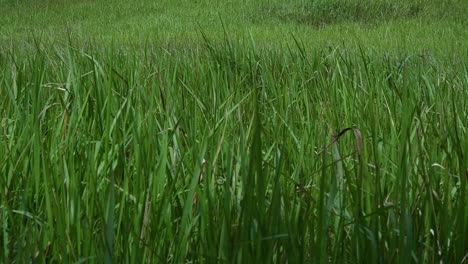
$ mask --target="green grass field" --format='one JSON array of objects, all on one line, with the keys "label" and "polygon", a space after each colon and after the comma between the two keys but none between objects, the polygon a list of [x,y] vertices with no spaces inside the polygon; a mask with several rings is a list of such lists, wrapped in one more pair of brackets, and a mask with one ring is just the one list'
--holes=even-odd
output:
[{"label": "green grass field", "polygon": [[70,0],[0,0],[0,263],[468,263],[468,3],[461,0],[364,1],[350,0],[273,1],[181,0],[172,1]]}]

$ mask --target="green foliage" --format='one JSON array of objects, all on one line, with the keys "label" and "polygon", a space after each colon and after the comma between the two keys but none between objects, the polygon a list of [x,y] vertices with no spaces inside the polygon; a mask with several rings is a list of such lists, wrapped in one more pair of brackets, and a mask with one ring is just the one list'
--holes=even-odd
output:
[{"label": "green foliage", "polygon": [[441,62],[429,56],[380,55],[363,47],[359,53],[339,48],[310,51],[299,40],[287,50],[261,48],[225,37],[222,43],[211,42],[206,35],[203,47],[181,50],[148,48],[136,53],[112,47],[106,50],[69,46],[52,49],[38,41],[34,54],[4,49],[0,54],[1,69],[0,74],[0,176],[1,262],[167,262],[171,263],[192,262],[292,262],[382,262],[440,262],[459,263],[466,255],[468,231],[467,180],[467,67],[465,63]]},{"label": "green foliage", "polygon": [[467,2],[462,0],[360,1],[352,0],[234,1],[182,0],[142,1],[0,0],[0,263],[328,263],[460,263],[467,259],[468,215],[468,135]]}]

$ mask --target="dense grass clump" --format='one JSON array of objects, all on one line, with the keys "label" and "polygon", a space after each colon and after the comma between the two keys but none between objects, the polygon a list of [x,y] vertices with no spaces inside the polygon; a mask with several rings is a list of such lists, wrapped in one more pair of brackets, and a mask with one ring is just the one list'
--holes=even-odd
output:
[{"label": "dense grass clump", "polygon": [[421,1],[410,1],[406,2],[388,1],[374,1],[334,0],[332,1],[303,1],[293,5],[289,3],[265,4],[263,8],[264,12],[264,17],[268,18],[275,17],[284,23],[291,22],[313,26],[321,28],[333,24],[340,24],[352,22],[364,25],[374,25],[395,20],[413,19],[418,17],[424,12],[425,4]]},{"label": "dense grass clump", "polygon": [[179,263],[183,262],[290,263],[314,262],[355,263],[362,262],[383,263],[459,263],[467,257],[468,218],[467,189],[468,165],[467,66],[464,61],[440,61],[429,56],[380,55],[364,48],[354,53],[338,47],[311,51],[298,42],[287,49],[259,48],[229,41],[216,44],[206,40],[205,45],[175,50],[151,48],[138,52],[115,48],[104,49],[61,47],[51,50],[38,44],[34,54],[5,49],[0,52],[0,218],[2,223],[0,262],[134,262]]}]

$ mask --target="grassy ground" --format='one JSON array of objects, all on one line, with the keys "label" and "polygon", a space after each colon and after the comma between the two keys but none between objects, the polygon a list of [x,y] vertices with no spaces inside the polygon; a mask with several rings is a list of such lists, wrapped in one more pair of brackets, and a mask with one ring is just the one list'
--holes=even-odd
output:
[{"label": "grassy ground", "polygon": [[136,2],[106,1],[0,1],[0,73],[0,263],[49,262],[82,263],[122,262],[139,263],[252,263],[463,263],[468,257],[468,158],[468,123],[467,6],[464,1],[310,1],[274,2],[182,1]]},{"label": "grassy ground", "polygon": [[225,24],[226,29],[232,35],[239,38],[254,38],[258,44],[277,47],[292,42],[292,34],[312,48],[341,44],[370,46],[381,51],[407,52],[414,53],[429,52],[434,55],[453,56],[466,55],[468,48],[467,14],[468,6],[464,0],[445,0],[441,1],[427,0],[395,1],[372,0],[358,1],[354,0],[310,1],[295,0],[291,1],[228,1],[224,0],[172,1],[122,1],[118,0],[80,1],[65,0],[61,1],[12,1],[0,0],[0,43],[19,45],[32,36],[42,35],[47,38],[63,43],[69,32],[80,42],[92,40],[105,46],[111,41],[128,46],[141,47],[150,44],[173,46],[185,46],[189,43],[195,45],[201,41],[200,28],[213,38],[221,38],[224,32],[221,22]]}]

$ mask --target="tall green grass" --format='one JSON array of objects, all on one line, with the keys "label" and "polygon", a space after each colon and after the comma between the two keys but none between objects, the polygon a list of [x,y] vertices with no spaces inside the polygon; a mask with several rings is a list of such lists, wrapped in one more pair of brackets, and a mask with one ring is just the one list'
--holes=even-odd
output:
[{"label": "tall green grass", "polygon": [[253,42],[235,42],[228,39],[221,43],[213,43],[205,36],[205,45],[184,49],[147,48],[140,52],[111,47],[107,49],[75,48],[71,45],[51,49],[38,42],[34,53],[21,53],[9,48],[0,51],[0,217],[2,225],[0,262],[133,263],[162,262],[304,263],[369,263],[460,263],[467,258],[468,217],[467,192],[468,69],[465,61],[449,63],[439,61],[426,55],[382,55],[363,48],[358,52],[333,47],[312,51],[297,41],[285,49],[258,49]]}]

